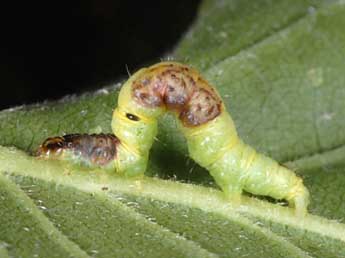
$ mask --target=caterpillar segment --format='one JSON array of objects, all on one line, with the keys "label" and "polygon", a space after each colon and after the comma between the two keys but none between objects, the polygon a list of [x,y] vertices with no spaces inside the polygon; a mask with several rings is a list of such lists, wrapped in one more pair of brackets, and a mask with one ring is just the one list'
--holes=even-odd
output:
[{"label": "caterpillar segment", "polygon": [[117,137],[112,134],[70,134],[63,136],[48,138],[41,144],[36,152],[36,156],[39,156],[40,158],[53,159],[67,160],[71,162],[89,167],[99,167],[111,170],[115,170],[115,161],[117,158],[117,149],[119,145],[119,141]]},{"label": "caterpillar segment", "polygon": [[39,156],[67,159],[85,164],[89,166],[99,166],[111,169],[126,176],[134,177],[143,176],[148,162],[149,153],[157,133],[157,121],[164,112],[171,112],[175,114],[180,129],[186,138],[190,157],[210,172],[217,184],[227,196],[239,199],[243,191],[258,195],[270,196],[276,199],[285,199],[298,215],[306,214],[309,201],[309,193],[302,181],[294,172],[280,165],[272,159],[256,152],[253,148],[243,142],[239,137],[232,119],[218,93],[195,69],[176,62],[162,62],[147,68],[140,69],[122,86],[118,99],[118,106],[114,111],[111,125],[114,135],[70,135],[47,139],[40,147],[38,151]]}]

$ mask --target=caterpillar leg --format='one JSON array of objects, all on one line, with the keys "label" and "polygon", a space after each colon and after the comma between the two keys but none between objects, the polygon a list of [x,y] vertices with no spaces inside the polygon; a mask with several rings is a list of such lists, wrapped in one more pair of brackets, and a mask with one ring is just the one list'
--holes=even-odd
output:
[{"label": "caterpillar leg", "polygon": [[301,179],[297,181],[297,183],[286,198],[289,203],[289,206],[294,207],[296,216],[305,216],[307,213],[307,207],[309,203],[309,196],[310,196],[309,192],[305,186],[304,187],[303,183]]},{"label": "caterpillar leg", "polygon": [[237,185],[229,185],[225,186],[221,186],[222,191],[224,192],[225,198],[229,200],[231,202],[235,204],[240,205],[241,204],[242,196],[242,188],[241,188]]},{"label": "caterpillar leg", "polygon": [[225,162],[221,162],[222,164],[221,165],[217,164],[217,162],[208,168],[212,176],[219,187],[220,187],[224,194],[225,198],[232,202],[233,203],[240,204],[243,191],[243,187],[240,181],[241,179],[240,174],[233,170],[234,169],[228,169],[231,168],[231,159],[229,163],[228,164],[229,159],[228,158]]}]

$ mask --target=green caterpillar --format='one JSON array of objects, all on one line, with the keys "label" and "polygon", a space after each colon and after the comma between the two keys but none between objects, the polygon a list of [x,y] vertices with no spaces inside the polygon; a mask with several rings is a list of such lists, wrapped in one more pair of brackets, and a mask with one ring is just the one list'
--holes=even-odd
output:
[{"label": "green caterpillar", "polygon": [[118,107],[113,111],[112,128],[115,135],[70,135],[47,139],[38,150],[38,156],[43,157],[67,159],[91,166],[99,166],[116,171],[127,176],[136,176],[141,175],[145,172],[151,147],[157,133],[157,120],[165,111],[171,111],[176,115],[181,130],[186,138],[190,157],[209,171],[226,196],[240,197],[243,190],[253,194],[268,196],[278,199],[284,199],[288,201],[290,206],[294,207],[297,215],[305,215],[309,201],[309,192],[303,184],[302,179],[296,176],[294,172],[280,165],[275,161],[258,153],[239,138],[234,124],[219,95],[197,71],[185,65],[174,62],[162,62],[147,68],[143,68],[130,77],[120,90],[118,101]]}]

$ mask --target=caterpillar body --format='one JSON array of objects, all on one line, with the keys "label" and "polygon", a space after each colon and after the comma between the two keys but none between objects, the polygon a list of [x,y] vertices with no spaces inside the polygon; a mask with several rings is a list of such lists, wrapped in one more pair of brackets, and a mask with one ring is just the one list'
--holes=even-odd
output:
[{"label": "caterpillar body", "polygon": [[[157,120],[165,112],[170,111],[176,115],[179,126],[187,141],[189,154],[196,162],[209,171],[226,196],[240,197],[243,191],[259,195],[269,196],[278,199],[285,199],[296,210],[296,214],[302,215],[306,213],[309,200],[309,193],[302,181],[294,172],[280,165],[272,159],[258,153],[239,138],[235,126],[218,93],[195,69],[176,62],[162,62],[147,68],[143,68],[130,77],[121,89],[118,99],[118,105],[113,114],[112,125],[114,135],[64,136],[59,146],[55,141],[59,138],[52,138],[41,145],[38,152],[39,156],[46,156],[64,159],[64,156],[71,157],[77,156],[90,166],[104,166],[115,170],[127,176],[134,176],[143,175],[146,169],[149,153],[157,133]],[[80,147],[67,148],[68,139],[73,142],[78,139]],[[103,144],[96,143],[100,138],[105,140]],[[103,155],[107,158],[100,158],[96,155]],[[89,150],[97,148],[98,152]]]}]

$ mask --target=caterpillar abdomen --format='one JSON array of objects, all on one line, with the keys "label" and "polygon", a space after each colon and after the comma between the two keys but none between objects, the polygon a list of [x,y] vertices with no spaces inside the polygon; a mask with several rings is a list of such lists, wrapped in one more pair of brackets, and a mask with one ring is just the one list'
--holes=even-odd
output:
[{"label": "caterpillar abdomen", "polygon": [[275,199],[284,199],[288,201],[290,206],[295,207],[298,214],[305,214],[309,201],[309,193],[307,189],[303,184],[302,179],[296,176],[294,172],[279,164],[275,160],[258,153],[251,147],[239,140],[236,145],[226,151],[222,157],[209,167],[209,171],[218,182],[223,185],[222,190],[231,195],[241,194],[243,190],[250,193],[257,195],[269,196]]},{"label": "caterpillar abdomen", "polygon": [[244,191],[254,194],[272,197],[276,199],[284,199],[288,201],[291,206],[296,207],[297,214],[304,214],[309,201],[309,195],[308,191],[303,184],[302,179],[296,176],[294,172],[278,164],[275,160],[258,153],[250,146],[244,143],[238,136],[231,118],[227,112],[224,112],[208,123],[198,128],[181,128],[186,136],[189,150],[191,157],[201,165],[207,169],[227,196],[239,196]]}]

